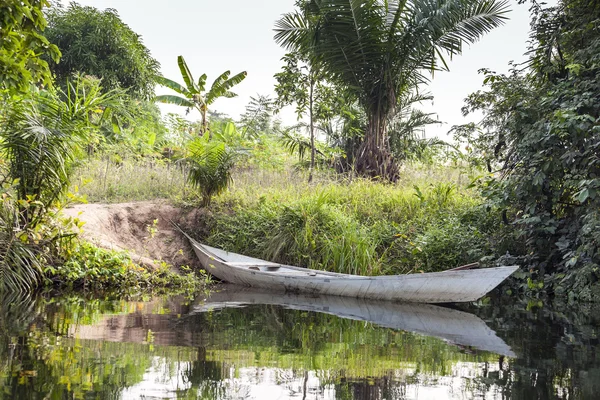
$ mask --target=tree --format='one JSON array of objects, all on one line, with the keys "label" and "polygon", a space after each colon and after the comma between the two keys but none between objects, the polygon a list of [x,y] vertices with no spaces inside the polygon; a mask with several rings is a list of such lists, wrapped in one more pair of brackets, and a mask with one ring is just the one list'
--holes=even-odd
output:
[{"label": "tree", "polygon": [[151,99],[154,95],[154,78],[158,73],[160,65],[151,55],[149,50],[143,44],[140,36],[130,29],[120,18],[116,10],[108,9],[101,11],[95,8],[72,3],[66,8],[57,6],[48,11],[48,26],[46,32],[48,39],[57,45],[63,54],[60,63],[50,63],[50,67],[58,82],[63,85],[76,73],[92,75],[102,79],[102,87],[107,91],[120,87],[126,89],[131,96],[137,99]]},{"label": "tree", "polygon": [[240,117],[239,125],[243,128],[242,136],[256,137],[261,132],[269,133],[272,129],[272,123],[271,119],[274,108],[274,101],[268,96],[257,94],[256,97],[251,96],[250,101],[246,107],[245,112]]},{"label": "tree", "polygon": [[3,0],[0,5],[0,89],[13,90],[24,92],[28,90],[32,84],[49,85],[51,81],[48,64],[41,56],[45,55],[56,62],[60,57],[60,52],[57,47],[48,40],[43,34],[47,23],[42,10],[50,4],[45,0]]},{"label": "tree", "polygon": [[[568,294],[570,300],[598,300],[598,292],[590,289],[600,278],[600,140],[600,38],[597,27],[600,5],[596,2],[577,0],[561,0],[556,7],[543,8],[534,2],[529,69],[515,68],[509,75],[500,75],[484,69],[486,90],[477,92],[468,97],[464,112],[482,111],[484,117],[478,127],[461,127],[455,131],[469,138],[476,151],[495,173],[483,185],[488,204],[504,210],[504,222],[514,225],[528,252],[532,280],[542,280],[556,293]],[[480,134],[472,138],[474,128]]]},{"label": "tree", "polygon": [[230,78],[230,71],[226,71],[215,80],[208,91],[205,90],[207,76],[203,73],[196,84],[183,56],[178,56],[178,63],[181,74],[186,86],[183,86],[176,82],[160,76],[156,78],[156,82],[175,91],[184,97],[172,95],[165,95],[157,96],[155,100],[163,103],[180,105],[188,108],[188,111],[193,108],[197,109],[200,113],[202,126],[201,135],[208,131],[208,122],[207,117],[208,107],[221,97],[230,98],[238,96],[229,90],[244,80],[247,75],[245,71],[238,74]]},{"label": "tree", "polygon": [[383,2],[378,0],[355,1],[343,0],[310,0],[299,3],[301,10],[286,14],[277,22],[275,40],[287,49],[306,53],[319,64],[333,81],[345,87],[355,95],[368,118],[364,140],[357,155],[355,167],[358,173],[373,177],[379,177],[394,181],[398,179],[399,173],[397,165],[390,153],[387,135],[387,121],[393,115],[401,95],[428,81],[425,71],[447,69],[444,53],[452,56],[461,52],[463,44],[475,42],[484,34],[503,23],[507,9],[506,1],[486,0],[451,0],[440,2],[421,0],[406,1],[392,0]]},{"label": "tree", "polygon": [[296,113],[299,120],[308,113],[309,122],[308,126],[310,141],[311,157],[308,181],[312,182],[315,163],[316,150],[315,143],[315,123],[319,121],[325,122],[332,117],[330,106],[333,95],[332,87],[327,83],[319,67],[307,56],[303,56],[299,51],[287,54],[283,57],[284,65],[281,72],[274,75],[277,81],[275,89],[277,96],[277,105],[279,109],[286,105],[296,104]]},{"label": "tree", "polygon": [[56,207],[69,186],[74,163],[104,116],[103,110],[112,102],[111,93],[100,94],[99,81],[92,79],[83,79],[69,85],[66,92],[59,90],[33,90],[16,99],[11,99],[3,105],[4,113],[0,115],[0,154],[4,162],[0,175],[1,192],[0,209],[0,292],[6,289],[13,291],[29,291],[37,285],[41,276],[41,267],[52,263],[60,248],[62,239],[73,234],[64,232],[64,225],[55,224],[51,219],[51,210]]}]

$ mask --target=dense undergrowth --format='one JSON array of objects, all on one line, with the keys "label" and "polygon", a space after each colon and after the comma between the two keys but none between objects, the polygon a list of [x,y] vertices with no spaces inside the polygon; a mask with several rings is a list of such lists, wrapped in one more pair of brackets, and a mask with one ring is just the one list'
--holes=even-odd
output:
[{"label": "dense undergrowth", "polygon": [[503,247],[511,245],[499,224],[499,214],[483,207],[477,194],[460,182],[466,178],[450,168],[430,169],[406,168],[404,181],[397,185],[382,184],[360,179],[335,181],[323,178],[314,184],[306,184],[303,176],[292,174],[275,174],[258,184],[253,184],[249,174],[242,174],[240,181],[230,192],[219,198],[217,209],[205,223],[210,227],[203,238],[210,244],[238,252],[289,264],[356,274],[390,274],[437,271],[491,258],[506,251]]},{"label": "dense undergrowth", "polygon": [[170,266],[163,262],[156,270],[136,264],[126,252],[113,251],[99,248],[89,243],[81,241],[65,252],[65,261],[54,266],[48,265],[43,270],[46,286],[63,290],[68,289],[99,291],[118,291],[126,293],[133,293],[137,291],[168,292],[179,291],[191,293],[201,288],[203,283],[208,282],[206,275],[200,272],[196,274],[188,270],[186,273],[175,273]]},{"label": "dense undergrowth", "polygon": [[[237,168],[229,191],[215,198],[213,206],[188,228],[209,244],[232,251],[289,264],[355,274],[392,274],[437,271],[479,261],[491,261],[509,250],[513,252],[519,246],[502,224],[500,214],[495,210],[486,208],[476,189],[470,188],[471,179],[467,170],[445,166],[414,164],[404,167],[401,182],[392,185],[320,171],[310,185],[306,181],[306,172],[289,167],[261,168],[245,165]],[[164,197],[182,206],[196,206],[200,199],[193,189],[185,185],[182,170],[169,163],[128,159],[119,164],[93,161],[79,171],[79,182],[88,182],[79,189],[91,201],[117,202]],[[104,170],[114,171],[104,177]],[[104,191],[105,181],[109,188],[115,189]],[[165,182],[178,182],[169,186]]]}]

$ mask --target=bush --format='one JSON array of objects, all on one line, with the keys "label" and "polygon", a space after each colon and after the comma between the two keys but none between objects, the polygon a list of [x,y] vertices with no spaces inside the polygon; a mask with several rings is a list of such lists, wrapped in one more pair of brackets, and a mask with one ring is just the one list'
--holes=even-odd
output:
[{"label": "bush", "polygon": [[129,290],[167,288],[185,289],[191,291],[197,290],[201,281],[191,273],[184,275],[179,275],[171,271],[168,265],[164,264],[156,271],[151,271],[141,266],[135,264],[127,253],[105,250],[85,242],[79,242],[67,253],[65,262],[55,266],[48,266],[43,269],[47,284],[79,289],[83,288],[91,290]]},{"label": "bush", "polygon": [[501,218],[497,212],[487,210],[480,206],[480,199],[475,192],[455,183],[436,182],[435,175],[428,186],[415,179],[403,185],[388,185],[358,179],[350,183],[336,182],[317,175],[315,185],[305,184],[303,175],[295,177],[287,175],[280,182],[274,178],[257,185],[246,175],[243,185],[234,185],[230,192],[220,197],[214,208],[212,229],[201,238],[212,245],[251,256],[288,264],[347,273],[366,274],[395,274],[421,270],[426,272],[446,269],[476,261],[495,254],[494,249],[512,245],[504,236],[503,227],[494,222]]}]

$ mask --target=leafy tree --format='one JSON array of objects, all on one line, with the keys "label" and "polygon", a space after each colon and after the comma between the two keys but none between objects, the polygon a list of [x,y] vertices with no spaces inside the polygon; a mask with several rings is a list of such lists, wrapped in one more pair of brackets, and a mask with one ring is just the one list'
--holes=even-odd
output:
[{"label": "leafy tree", "polygon": [[266,96],[258,94],[257,97],[250,96],[250,101],[240,119],[240,126],[243,127],[243,136],[256,137],[261,132],[267,133],[271,131],[272,127],[272,122],[271,120],[274,109],[274,103],[269,96]]},{"label": "leafy tree", "polygon": [[140,36],[130,29],[120,18],[116,10],[112,9],[101,11],[95,8],[72,3],[66,8],[57,6],[48,11],[48,27],[46,31],[48,39],[60,48],[62,55],[60,63],[51,63],[50,67],[59,82],[64,85],[76,72],[92,75],[102,79],[102,85],[105,90],[111,90],[120,87],[126,89],[131,96],[138,99],[151,99],[154,95],[154,78],[158,73],[160,65],[151,55],[149,50],[143,44]]},{"label": "leafy tree", "polygon": [[312,62],[311,58],[301,53],[301,48],[295,52],[287,54],[283,57],[284,65],[281,72],[274,75],[277,81],[275,89],[277,96],[277,104],[278,108],[296,103],[296,113],[299,120],[308,113],[308,126],[311,154],[308,182],[312,181],[315,164],[316,149],[315,142],[315,124],[319,122],[325,122],[332,117],[331,104],[334,100],[333,90],[324,77],[316,62]]},{"label": "leafy tree", "polygon": [[3,0],[0,5],[0,89],[23,91],[27,91],[31,84],[49,85],[51,81],[48,64],[41,56],[45,55],[57,62],[61,54],[57,47],[48,40],[43,34],[47,23],[42,10],[50,4],[45,0]]},{"label": "leafy tree", "polygon": [[[356,171],[372,177],[380,177],[393,181],[398,180],[399,170],[389,151],[387,121],[393,115],[402,94],[428,81],[425,70],[447,69],[444,53],[452,56],[461,52],[463,44],[475,42],[484,34],[503,23],[507,10],[506,1],[484,0],[450,0],[442,2],[434,2],[423,0],[403,1],[393,0],[389,1],[369,0],[361,2],[344,0],[312,0],[300,3],[302,9],[285,15],[277,22],[275,40],[286,48],[309,54],[334,81],[345,87],[354,94],[367,116],[367,125],[364,139],[356,159]],[[310,14],[309,23],[305,17],[306,13]]]},{"label": "leafy tree", "polygon": [[[598,30],[600,7],[599,3],[577,0],[561,0],[556,7],[544,8],[534,3],[530,70],[524,72],[517,67],[508,75],[500,75],[484,69],[484,82],[488,89],[470,95],[463,112],[483,111],[484,118],[478,127],[460,127],[456,132],[469,139],[476,152],[491,168],[499,171],[483,184],[489,203],[505,209],[504,222],[515,224],[533,259],[534,279],[545,279],[555,291],[569,294],[571,299],[588,300],[599,298],[590,287],[600,278],[600,128],[600,36]],[[473,137],[474,129],[480,133]]]},{"label": "leafy tree", "polygon": [[102,111],[111,103],[110,93],[101,95],[99,81],[86,79],[69,85],[67,91],[55,90],[33,91],[17,99],[12,99],[3,105],[5,112],[0,117],[0,153],[4,161],[0,174],[2,189],[0,205],[0,292],[6,289],[13,291],[27,291],[35,287],[41,276],[41,266],[52,261],[57,254],[63,238],[70,235],[55,225],[50,216],[69,186],[72,168],[83,147],[94,133],[95,127],[103,117]]},{"label": "leafy tree", "polygon": [[207,78],[206,74],[201,75],[198,81],[195,82],[183,56],[178,56],[178,63],[181,74],[186,86],[183,86],[176,82],[163,77],[156,77],[156,81],[161,85],[170,88],[182,96],[170,95],[165,95],[157,96],[155,100],[163,103],[180,105],[188,108],[188,111],[193,108],[197,109],[200,113],[202,126],[201,135],[208,131],[208,122],[207,117],[208,107],[221,97],[231,98],[237,95],[229,90],[244,80],[247,75],[245,71],[238,74],[230,78],[230,71],[226,71],[215,80],[207,92],[205,88]]}]

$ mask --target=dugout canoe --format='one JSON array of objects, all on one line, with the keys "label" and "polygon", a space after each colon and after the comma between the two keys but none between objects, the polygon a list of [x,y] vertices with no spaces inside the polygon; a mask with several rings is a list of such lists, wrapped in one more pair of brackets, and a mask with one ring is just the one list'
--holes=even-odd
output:
[{"label": "dugout canoe", "polygon": [[208,273],[225,282],[245,286],[263,288],[277,291],[338,296],[393,301],[428,303],[450,303],[475,301],[484,296],[517,270],[519,266],[505,266],[492,268],[470,269],[459,268],[441,272],[378,276],[363,276],[335,273],[280,264],[225,251],[199,243],[187,236],[201,264]]}]

